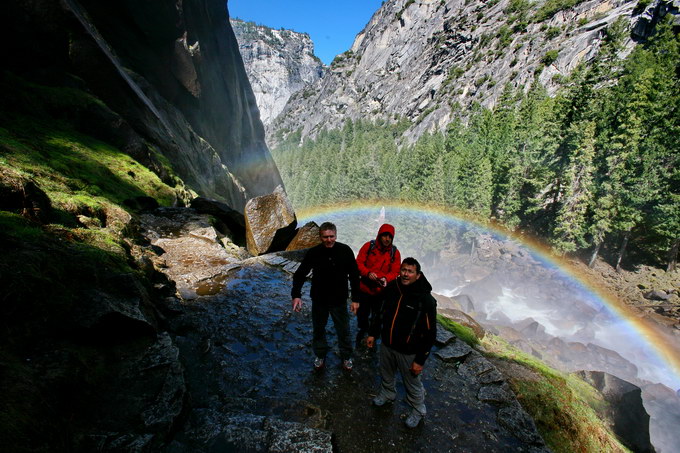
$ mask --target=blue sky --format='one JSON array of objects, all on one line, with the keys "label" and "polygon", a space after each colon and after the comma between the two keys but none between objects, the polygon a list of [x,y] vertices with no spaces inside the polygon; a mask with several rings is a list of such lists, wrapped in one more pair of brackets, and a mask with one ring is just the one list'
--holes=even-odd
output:
[{"label": "blue sky", "polygon": [[309,34],[314,44],[315,54],[326,64],[330,64],[334,57],[350,48],[356,35],[363,29],[374,13],[383,4],[382,0],[273,0],[228,0],[227,5],[231,17],[253,22],[276,29],[283,28]]}]

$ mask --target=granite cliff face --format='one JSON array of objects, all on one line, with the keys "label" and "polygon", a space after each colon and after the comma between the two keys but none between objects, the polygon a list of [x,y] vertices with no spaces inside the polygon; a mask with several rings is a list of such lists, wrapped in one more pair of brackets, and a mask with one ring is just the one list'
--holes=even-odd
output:
[{"label": "granite cliff face", "polygon": [[231,24],[239,44],[239,48],[260,112],[261,118],[265,126],[278,116],[291,96],[308,85],[313,84],[321,79],[326,69],[322,62],[314,55],[314,47],[309,35],[283,29],[277,30],[232,18]]},{"label": "granite cliff face", "polygon": [[356,38],[351,49],[336,58],[323,79],[293,96],[279,118],[267,128],[269,140],[279,131],[286,133],[302,128],[303,136],[314,135],[322,128],[337,128],[346,118],[379,119],[407,118],[414,124],[405,134],[412,139],[427,131],[442,130],[451,120],[456,109],[462,107],[463,111],[474,102],[490,108],[496,103],[506,85],[528,89],[534,79],[553,93],[558,89],[563,76],[567,76],[579,63],[586,62],[598,52],[606,29],[620,18],[632,33],[627,39],[625,52],[629,52],[635,44],[633,39],[648,35],[654,22],[667,11],[677,14],[677,2],[654,1],[644,9],[636,8],[637,2],[626,0],[587,0],[567,9],[551,13],[543,2],[529,3],[506,0],[484,2],[456,0],[387,0]]},{"label": "granite cliff face", "polygon": [[128,135],[149,154],[158,151],[169,161],[174,171],[194,192],[220,200],[241,211],[247,199],[270,192],[282,182],[264,141],[264,131],[253,95],[239,54],[236,40],[230,26],[225,2],[214,0],[191,2],[156,1],[151,4],[128,1],[117,3],[68,0],[62,2],[43,0],[35,2],[16,0],[7,4],[2,27],[6,45],[2,49],[5,68],[27,79],[58,86],[73,84],[92,93],[128,125]]}]

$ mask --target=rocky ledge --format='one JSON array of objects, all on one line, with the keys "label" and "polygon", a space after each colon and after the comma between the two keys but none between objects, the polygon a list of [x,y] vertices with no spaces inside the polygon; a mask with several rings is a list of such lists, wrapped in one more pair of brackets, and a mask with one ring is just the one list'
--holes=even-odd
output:
[{"label": "rocky ledge", "polygon": [[[431,450],[436,451],[464,450],[475,451],[548,451],[531,418],[523,410],[501,374],[488,360],[441,327],[434,353],[427,365],[424,381],[427,392],[428,414],[424,424],[411,431],[404,427],[400,416],[407,408],[401,394],[397,404],[384,408],[373,408],[370,403],[379,383],[376,352],[364,348],[356,351],[354,370],[350,374],[341,370],[339,358],[331,355],[325,373],[313,373],[311,362],[311,311],[308,302],[300,314],[290,311],[291,272],[297,267],[301,252],[283,252],[242,259],[244,250],[237,247],[220,248],[227,240],[209,226],[208,218],[194,212],[183,229],[166,227],[187,220],[187,211],[165,211],[145,215],[144,225],[158,255],[155,261],[167,276],[188,274],[176,271],[186,265],[188,256],[201,257],[193,262],[195,279],[176,280],[188,298],[166,298],[170,335],[179,351],[178,358],[185,371],[187,404],[165,451],[178,452],[218,449],[245,449],[249,451],[343,451],[362,452]],[[198,295],[208,269],[218,269],[221,275],[219,288],[210,294]],[[174,246],[159,250],[171,240]],[[183,236],[185,251],[178,248]]]}]

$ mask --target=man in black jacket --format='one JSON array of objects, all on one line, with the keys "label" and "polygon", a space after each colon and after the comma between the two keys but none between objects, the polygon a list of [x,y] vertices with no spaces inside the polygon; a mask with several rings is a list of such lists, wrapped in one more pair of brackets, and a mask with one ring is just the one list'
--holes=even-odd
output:
[{"label": "man in black jacket", "polygon": [[351,356],[353,351],[350,337],[349,316],[347,309],[348,289],[348,280],[351,288],[352,307],[356,306],[359,288],[359,273],[353,252],[349,246],[336,241],[336,226],[328,221],[319,226],[319,234],[322,243],[310,249],[294,274],[291,294],[293,311],[300,311],[302,306],[301,290],[307,276],[312,269],[312,280],[310,294],[312,301],[313,338],[312,345],[315,356],[314,366],[317,371],[323,368],[329,347],[326,337],[326,325],[330,314],[338,337],[339,350],[343,368],[349,372],[353,365]]},{"label": "man in black jacket", "polygon": [[399,277],[388,284],[383,293],[383,303],[380,315],[370,327],[366,344],[369,348],[374,346],[376,338],[382,337],[380,355],[381,389],[373,401],[374,406],[382,406],[396,399],[395,375],[398,368],[402,377],[407,395],[407,401],[412,408],[405,418],[406,427],[415,428],[427,413],[424,400],[425,392],[420,378],[424,364],[436,339],[436,302],[430,293],[432,288],[422,272],[418,261],[409,256],[401,264]]}]

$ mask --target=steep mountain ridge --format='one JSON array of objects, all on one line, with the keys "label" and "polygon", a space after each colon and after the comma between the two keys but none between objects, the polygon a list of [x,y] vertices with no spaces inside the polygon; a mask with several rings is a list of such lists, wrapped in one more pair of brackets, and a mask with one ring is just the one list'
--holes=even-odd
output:
[{"label": "steep mountain ridge", "polygon": [[[553,93],[578,64],[590,60],[598,51],[607,29],[620,19],[628,30],[644,34],[649,32],[648,26],[668,11],[678,13],[675,2],[653,2],[643,9],[636,7],[636,2],[627,0],[587,0],[569,8],[567,3],[532,3],[516,0],[466,2],[462,0],[433,1],[392,0],[384,3],[356,38],[351,49],[336,58],[323,79],[293,96],[282,113],[266,130],[270,144],[289,133],[301,128],[303,136],[315,136],[322,128],[335,129],[347,119],[389,120],[404,116],[413,123],[405,135],[413,140],[427,131],[443,130],[454,117],[476,102],[488,107],[494,106],[506,86],[528,90],[535,79]],[[627,38],[624,52],[629,52],[635,44],[631,35]]]},{"label": "steep mountain ridge", "polygon": [[231,24],[236,36],[249,80],[254,93],[263,123],[267,125],[278,116],[291,96],[308,85],[313,84],[322,78],[327,68],[314,54],[314,45],[308,34],[284,29],[277,30],[232,18]]}]

